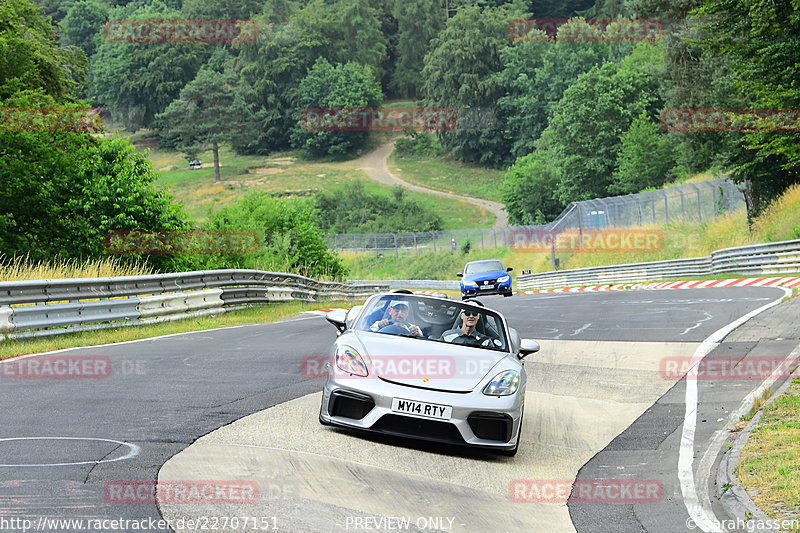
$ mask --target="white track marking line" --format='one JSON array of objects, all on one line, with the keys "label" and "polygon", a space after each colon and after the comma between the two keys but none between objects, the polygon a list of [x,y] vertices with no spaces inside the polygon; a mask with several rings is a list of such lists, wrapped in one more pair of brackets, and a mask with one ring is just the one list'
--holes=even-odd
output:
[{"label": "white track marking line", "polygon": [[77,437],[17,437],[15,438],[0,438],[0,442],[10,441],[51,440],[70,440],[93,441],[109,442],[128,447],[130,450],[126,455],[115,459],[88,461],[57,463],[27,464],[0,464],[0,467],[42,467],[65,466],[108,463],[126,460],[137,456],[142,449],[137,445],[126,442],[110,439],[85,437],[87,438]]},{"label": "white track marking line", "polygon": [[[782,302],[783,296],[772,302],[754,310],[714,332],[702,342],[695,352],[690,362],[688,371],[685,380],[686,385],[685,402],[685,415],[679,452],[678,467],[678,476],[684,503],[690,516],[698,527],[706,533],[715,532],[720,532],[719,523],[711,508],[710,502],[700,501],[697,493],[693,468],[694,444],[696,425],[698,397],[697,378],[697,368],[701,360],[720,342],[733,330],[751,318],[770,308]],[[791,295],[791,290],[783,289],[785,295]]]}]

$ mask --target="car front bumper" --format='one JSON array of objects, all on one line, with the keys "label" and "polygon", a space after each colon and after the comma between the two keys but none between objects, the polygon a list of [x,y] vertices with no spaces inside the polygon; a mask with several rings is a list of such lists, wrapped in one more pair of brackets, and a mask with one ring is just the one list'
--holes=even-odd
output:
[{"label": "car front bumper", "polygon": [[[524,401],[524,392],[521,388],[516,394],[502,397],[485,396],[480,390],[464,393],[441,392],[396,384],[374,377],[362,378],[328,379],[324,387],[320,411],[320,420],[329,424],[399,436],[497,450],[512,450],[516,445]],[[445,420],[416,416],[392,411],[392,402],[394,398],[409,400],[452,407],[451,419]]]}]

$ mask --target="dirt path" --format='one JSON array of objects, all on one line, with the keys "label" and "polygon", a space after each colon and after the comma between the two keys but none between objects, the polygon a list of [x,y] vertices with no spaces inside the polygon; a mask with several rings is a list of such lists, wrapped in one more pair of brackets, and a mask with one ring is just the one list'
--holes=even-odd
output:
[{"label": "dirt path", "polygon": [[491,212],[496,216],[495,228],[508,227],[508,216],[502,203],[460,195],[431,189],[409,183],[393,175],[388,168],[387,161],[393,150],[395,140],[393,140],[351,162],[352,164],[361,168],[370,178],[382,183],[390,185],[399,185],[414,191],[466,201]]}]

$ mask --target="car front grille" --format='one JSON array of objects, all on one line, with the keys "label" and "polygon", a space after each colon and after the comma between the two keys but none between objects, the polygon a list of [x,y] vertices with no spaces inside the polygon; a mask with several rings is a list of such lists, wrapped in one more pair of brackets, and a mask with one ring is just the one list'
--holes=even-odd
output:
[{"label": "car front grille", "polygon": [[393,435],[404,436],[415,438],[423,438],[434,441],[457,444],[464,444],[465,442],[457,428],[453,425],[447,422],[437,421],[392,414],[387,414],[382,417],[373,425],[371,429]]}]

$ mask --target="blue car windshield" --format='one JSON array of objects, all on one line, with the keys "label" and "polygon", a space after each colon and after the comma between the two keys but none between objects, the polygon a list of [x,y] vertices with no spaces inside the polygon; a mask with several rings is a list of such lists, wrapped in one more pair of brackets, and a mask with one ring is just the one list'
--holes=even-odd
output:
[{"label": "blue car windshield", "polygon": [[[362,314],[356,330],[418,338],[423,340],[461,344],[503,351],[509,350],[504,323],[500,315],[491,310],[452,300],[430,297],[392,294],[375,299]],[[462,335],[464,323],[464,310],[478,317],[471,335]]]},{"label": "blue car windshield", "polygon": [[487,261],[489,262],[471,263],[467,264],[464,270],[464,274],[476,274],[495,271],[505,271],[504,264],[500,261]]}]

